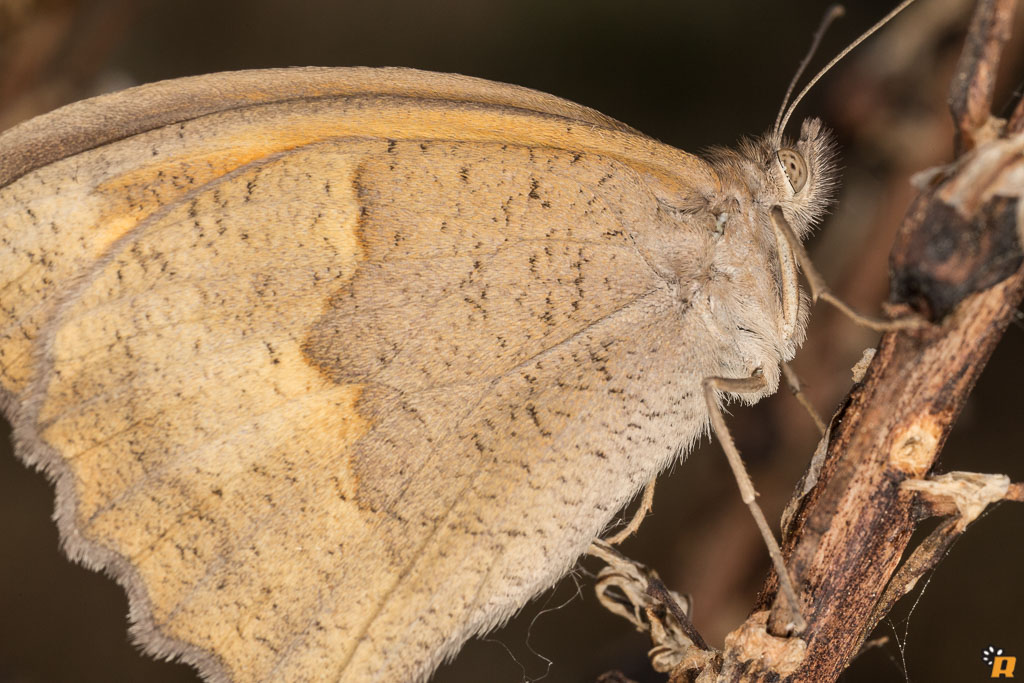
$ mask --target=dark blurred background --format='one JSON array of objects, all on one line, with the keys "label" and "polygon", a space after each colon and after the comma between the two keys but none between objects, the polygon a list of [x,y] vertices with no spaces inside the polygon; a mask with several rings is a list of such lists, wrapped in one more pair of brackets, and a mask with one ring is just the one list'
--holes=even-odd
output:
[{"label": "dark blurred background", "polygon": [[[768,130],[789,80],[827,3],[720,0],[716,2],[466,0],[343,2],[323,0],[181,0],[163,3],[122,0],[0,0],[0,128],[81,97],[142,82],[230,69],[301,65],[399,65],[467,74],[541,89],[593,107],[675,146],[694,152]],[[887,294],[886,259],[893,232],[908,204],[910,174],[952,158],[945,95],[971,6],[962,0],[920,0],[915,7],[855,53],[811,94],[796,116],[821,115],[840,137],[843,167],[841,199],[811,245],[812,254],[834,287],[862,311],[875,312]],[[58,549],[50,485],[5,452],[0,455],[0,683],[56,681],[196,681],[192,669],[143,657],[126,639],[126,600],[115,583],[66,561]],[[979,655],[990,644],[1024,659],[1024,587],[1021,580],[1024,508],[1003,503],[974,524],[939,566],[874,634],[889,640],[863,653],[843,676],[844,681],[973,681],[989,677]],[[744,619],[767,568],[767,557],[717,445],[706,443],[660,480],[652,514],[623,551],[655,568],[671,588],[694,596],[696,625],[713,645]],[[637,681],[664,681],[646,665],[647,639],[597,606],[588,562],[551,592],[538,598],[506,628],[469,644],[455,662],[438,671],[435,681],[590,681],[605,670],[618,668]],[[1024,324],[1008,331],[939,461],[941,469],[1008,473],[1015,482],[1023,479],[1021,408],[1024,404]],[[816,443],[813,424],[786,391],[753,408],[736,407],[730,420],[769,517],[777,520]],[[795,363],[818,410],[829,415],[850,384],[849,369],[875,338],[818,305],[804,349]],[[855,2],[824,42],[816,64],[822,64],[896,2]],[[1017,32],[1005,58],[996,104],[1008,103],[1024,74],[1020,22]]]}]

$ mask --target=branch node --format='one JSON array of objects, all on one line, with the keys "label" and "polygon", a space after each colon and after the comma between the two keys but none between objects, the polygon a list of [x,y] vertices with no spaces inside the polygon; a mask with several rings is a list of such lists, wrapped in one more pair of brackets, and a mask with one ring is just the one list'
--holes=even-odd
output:
[{"label": "branch node", "polygon": [[796,672],[800,667],[807,655],[807,642],[798,637],[778,637],[769,633],[767,627],[769,611],[763,610],[753,614],[736,630],[725,637],[725,650],[750,673],[760,670],[784,677]]},{"label": "branch node", "polygon": [[1010,488],[1010,480],[1008,476],[1000,474],[987,474],[956,471],[931,477],[927,479],[908,479],[901,483],[901,490],[918,492],[939,511],[954,510],[958,516],[955,532],[960,533],[971,523],[992,503],[1005,499]]}]

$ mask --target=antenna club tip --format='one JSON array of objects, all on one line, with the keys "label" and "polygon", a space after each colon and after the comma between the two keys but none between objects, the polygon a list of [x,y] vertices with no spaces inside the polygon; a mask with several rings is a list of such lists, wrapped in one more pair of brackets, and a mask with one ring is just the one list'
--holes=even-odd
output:
[{"label": "antenna club tip", "polygon": [[842,17],[845,16],[846,12],[845,7],[841,4],[836,3],[830,6],[827,11],[827,21],[833,21]]}]

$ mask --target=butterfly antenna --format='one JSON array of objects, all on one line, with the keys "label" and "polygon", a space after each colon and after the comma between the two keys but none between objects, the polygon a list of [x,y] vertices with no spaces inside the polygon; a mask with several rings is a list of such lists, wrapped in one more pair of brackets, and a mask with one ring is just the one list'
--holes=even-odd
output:
[{"label": "butterfly antenna", "polygon": [[[811,88],[837,63],[858,46],[911,4],[915,0],[903,0],[900,4],[862,34],[821,69],[800,92],[786,108],[785,99],[783,106],[785,113],[779,122],[778,118],[774,131],[776,135],[781,135],[791,116],[796,107]],[[827,14],[819,33],[836,17],[828,18],[832,12],[831,8]],[[820,36],[816,35],[812,49],[817,46]],[[805,65],[801,64],[801,71]],[[810,55],[804,61],[809,60]],[[787,100],[789,91],[787,91]]]},{"label": "butterfly antenna", "polygon": [[828,8],[815,33],[810,47],[791,80],[786,91],[774,124],[773,132],[777,137],[781,132],[779,125],[795,87],[816,52],[825,33],[830,25],[845,14],[843,5],[835,4]]}]

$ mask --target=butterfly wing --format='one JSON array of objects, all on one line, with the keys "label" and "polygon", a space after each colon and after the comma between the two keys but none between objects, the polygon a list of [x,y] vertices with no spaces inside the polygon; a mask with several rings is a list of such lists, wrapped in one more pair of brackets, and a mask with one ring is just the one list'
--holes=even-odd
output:
[{"label": "butterfly wing", "polygon": [[[680,170],[708,175],[701,162],[551,96],[525,97],[519,89],[402,72],[416,92],[372,92],[373,79],[358,71],[367,88],[352,90],[353,73],[339,69],[331,96],[296,97],[331,75],[293,71],[282,96],[251,92],[254,74],[206,77],[147,91],[146,112],[166,100],[168,116],[137,124],[130,92],[58,112],[32,135],[76,130],[78,121],[117,135],[42,144],[29,155],[17,129],[0,138],[0,158],[22,160],[0,193],[4,214],[0,260],[0,381],[22,459],[45,468],[57,482],[57,518],[68,554],[89,566],[110,570],[129,592],[133,633],[150,653],[181,656],[213,680],[421,680],[471,636],[500,622],[563,574],[621,506],[704,427],[698,390],[709,341],[684,320],[677,287],[656,272],[637,245],[637,233],[685,229],[658,204]],[[188,94],[198,88],[240,94],[220,109]]]}]

